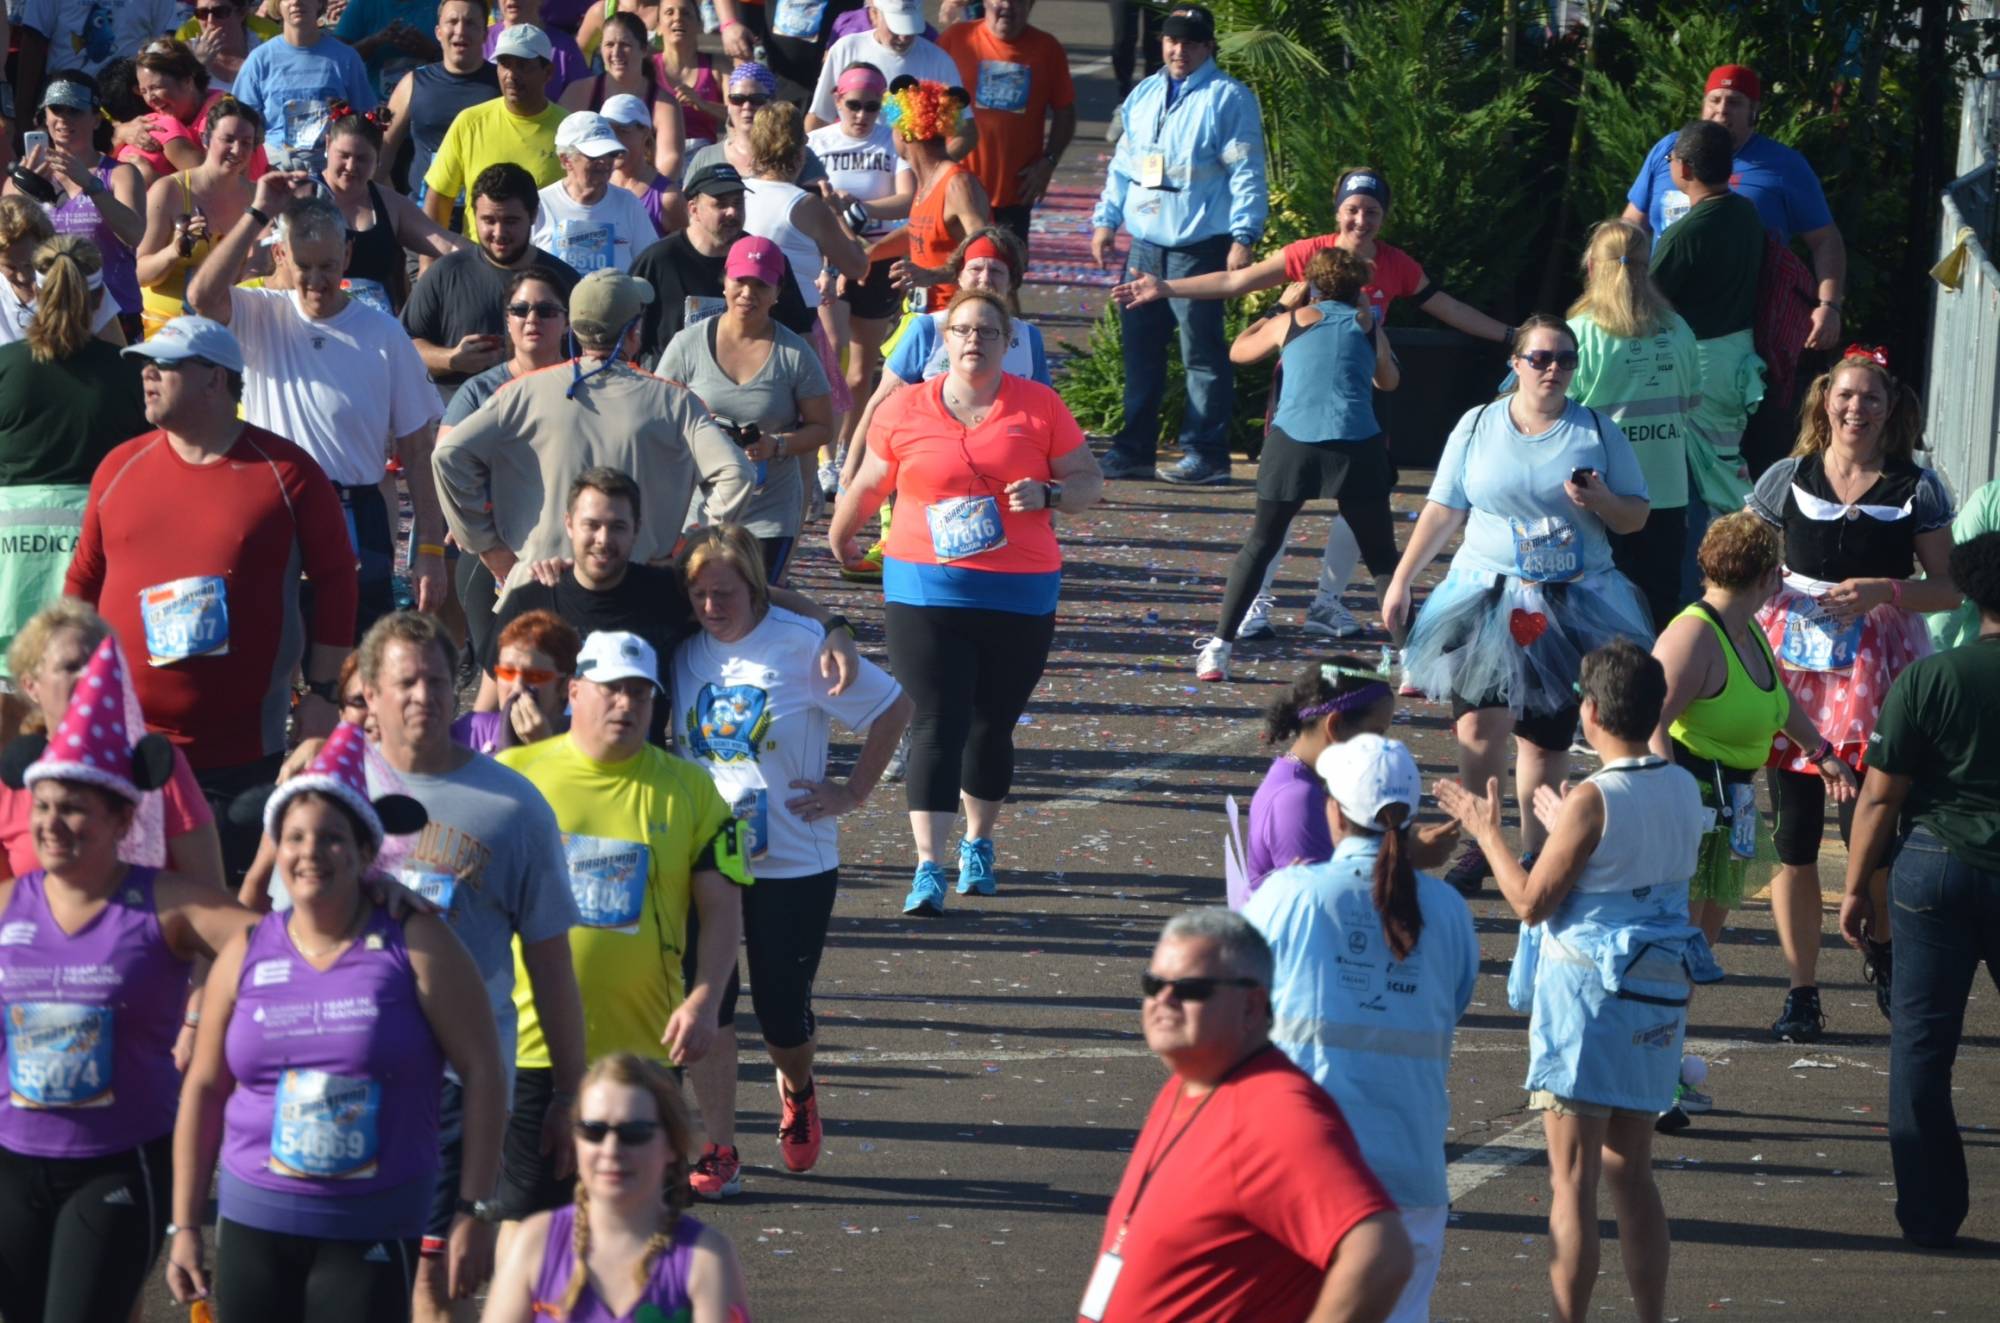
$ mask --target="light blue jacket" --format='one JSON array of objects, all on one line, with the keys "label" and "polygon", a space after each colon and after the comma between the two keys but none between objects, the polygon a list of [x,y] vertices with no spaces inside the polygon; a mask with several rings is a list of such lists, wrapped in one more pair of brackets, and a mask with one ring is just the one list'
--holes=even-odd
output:
[{"label": "light blue jacket", "polygon": [[1281,869],[1264,878],[1242,915],[1268,939],[1275,956],[1272,1041],[1337,1101],[1368,1164],[1401,1208],[1432,1207],[1448,1203],[1444,1144],[1450,1111],[1446,1085],[1455,1025],[1473,997],[1480,953],[1470,911],[1454,889],[1433,877],[1417,874],[1422,931],[1408,958],[1398,961],[1390,950],[1370,893],[1380,837],[1352,835],[1339,842],[1330,861]]},{"label": "light blue jacket", "polygon": [[[1169,77],[1163,68],[1135,86],[1119,110],[1124,129],[1107,172],[1104,188],[1093,214],[1093,226],[1116,230],[1122,224],[1134,239],[1174,249],[1226,234],[1249,247],[1261,238],[1269,208],[1260,109],[1255,96],[1240,83],[1222,73],[1211,59],[1184,79],[1171,110],[1167,108]],[[1147,157],[1163,157],[1162,188],[1142,185]]]}]

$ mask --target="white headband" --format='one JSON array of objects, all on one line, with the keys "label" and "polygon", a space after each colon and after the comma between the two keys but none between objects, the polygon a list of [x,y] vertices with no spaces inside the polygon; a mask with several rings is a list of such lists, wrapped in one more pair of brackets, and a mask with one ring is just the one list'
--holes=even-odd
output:
[{"label": "white headband", "polygon": [[[89,273],[86,279],[87,290],[95,291],[103,290],[105,284],[103,270],[99,270]],[[44,287],[46,280],[46,273],[39,271],[35,274],[34,285],[38,290]]]}]

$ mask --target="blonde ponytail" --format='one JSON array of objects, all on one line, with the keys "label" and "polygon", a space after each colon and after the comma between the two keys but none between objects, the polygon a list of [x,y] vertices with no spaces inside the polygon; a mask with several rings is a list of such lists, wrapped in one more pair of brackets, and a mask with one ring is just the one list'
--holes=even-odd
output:
[{"label": "blonde ponytail", "polygon": [[43,243],[36,251],[37,292],[33,316],[25,335],[35,362],[47,363],[75,356],[93,336],[94,314],[104,293],[102,280],[103,262],[98,248],[87,239],[72,235],[59,235]]},{"label": "blonde ponytail", "polygon": [[1606,335],[1619,339],[1643,339],[1658,333],[1674,311],[1652,280],[1650,272],[1651,240],[1644,229],[1619,218],[1598,223],[1589,234],[1582,263],[1585,290],[1568,311],[1568,317],[1589,316]]}]

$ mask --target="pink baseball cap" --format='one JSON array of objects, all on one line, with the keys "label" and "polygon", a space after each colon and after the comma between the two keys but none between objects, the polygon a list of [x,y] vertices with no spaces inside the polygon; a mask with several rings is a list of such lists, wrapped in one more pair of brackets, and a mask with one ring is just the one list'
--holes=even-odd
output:
[{"label": "pink baseball cap", "polygon": [[724,270],[725,278],[757,280],[774,288],[778,287],[783,275],[784,259],[780,249],[770,240],[762,237],[746,235],[733,243],[727,255]]}]

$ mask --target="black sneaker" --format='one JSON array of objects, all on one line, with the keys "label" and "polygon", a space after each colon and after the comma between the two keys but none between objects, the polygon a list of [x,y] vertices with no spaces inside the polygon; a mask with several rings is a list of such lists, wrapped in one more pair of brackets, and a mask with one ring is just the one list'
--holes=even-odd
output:
[{"label": "black sneaker", "polygon": [[1478,897],[1483,889],[1483,879],[1491,875],[1491,868],[1479,846],[1468,844],[1442,878],[1467,899]]},{"label": "black sneaker", "polygon": [[1654,1128],[1658,1134],[1674,1134],[1691,1126],[1691,1117],[1680,1105],[1676,1104],[1657,1118]]},{"label": "black sneaker", "polygon": [[1783,1013],[1772,1026],[1773,1037],[1780,1041],[1807,1043],[1817,1041],[1822,1035],[1825,1025],[1825,1017],[1821,1009],[1817,987],[1792,988],[1788,993]]},{"label": "black sneaker", "polygon": [[1885,1020],[1891,1019],[1892,944],[1871,940],[1864,940],[1862,952],[1862,973],[1865,981],[1874,985],[1875,995],[1878,1007]]}]

